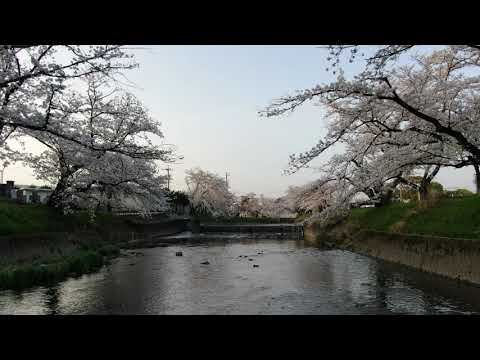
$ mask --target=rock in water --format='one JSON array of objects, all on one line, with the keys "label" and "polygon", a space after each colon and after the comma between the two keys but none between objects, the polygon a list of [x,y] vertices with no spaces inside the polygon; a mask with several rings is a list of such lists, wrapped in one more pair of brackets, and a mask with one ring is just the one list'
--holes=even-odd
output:
[{"label": "rock in water", "polygon": [[176,256],[183,256],[183,253],[181,252],[176,252]]},{"label": "rock in water", "polygon": [[209,261],[205,261],[205,262],[200,263],[203,265],[209,265],[210,264]]}]

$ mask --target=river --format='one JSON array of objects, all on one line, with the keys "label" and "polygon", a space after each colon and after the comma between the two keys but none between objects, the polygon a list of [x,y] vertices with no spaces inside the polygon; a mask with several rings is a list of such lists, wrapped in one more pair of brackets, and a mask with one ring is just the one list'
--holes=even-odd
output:
[{"label": "river", "polygon": [[[130,251],[95,273],[69,279],[51,287],[38,287],[19,292],[9,290],[0,292],[0,314],[322,314],[480,314],[480,288],[439,277],[342,250],[325,250],[309,244],[302,240],[240,238],[236,237],[218,237],[200,242]],[[183,256],[176,256],[176,252],[182,252]]]}]

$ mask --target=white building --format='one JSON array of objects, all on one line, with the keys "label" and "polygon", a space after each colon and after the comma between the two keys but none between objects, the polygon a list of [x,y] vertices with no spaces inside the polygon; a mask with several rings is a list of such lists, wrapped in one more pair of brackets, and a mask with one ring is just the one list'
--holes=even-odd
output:
[{"label": "white building", "polygon": [[33,203],[33,191],[37,189],[31,188],[21,188],[16,191],[16,196],[17,202],[25,204],[29,204]]},{"label": "white building", "polygon": [[51,193],[52,193],[52,189],[34,188],[24,187],[16,190],[16,198],[17,202],[25,204],[38,203],[42,204],[46,204]]}]

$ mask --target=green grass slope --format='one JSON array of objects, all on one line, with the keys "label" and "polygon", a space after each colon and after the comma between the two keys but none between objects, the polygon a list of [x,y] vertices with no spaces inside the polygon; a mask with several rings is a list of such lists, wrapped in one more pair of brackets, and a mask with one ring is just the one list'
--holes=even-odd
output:
[{"label": "green grass slope", "polygon": [[380,231],[389,231],[415,234],[419,234],[476,239],[480,239],[480,196],[467,196],[469,197],[451,199],[445,198],[440,200],[430,207],[423,208],[414,203],[395,203],[384,207],[374,208],[353,209],[348,220],[350,223],[358,225],[362,228]]},{"label": "green grass slope", "polygon": [[90,223],[88,214],[85,212],[79,212],[69,215],[64,215],[45,205],[39,204],[19,204],[13,201],[0,198],[0,235],[21,234],[48,232],[59,232],[79,230],[85,230],[95,228],[106,229],[111,228],[120,229],[125,225],[123,219],[107,214],[97,214],[94,224]]}]

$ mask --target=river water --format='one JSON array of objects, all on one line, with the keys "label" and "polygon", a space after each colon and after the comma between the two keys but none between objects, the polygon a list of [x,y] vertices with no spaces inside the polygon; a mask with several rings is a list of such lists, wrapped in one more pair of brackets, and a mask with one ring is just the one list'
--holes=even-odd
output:
[{"label": "river water", "polygon": [[[0,292],[0,314],[469,314],[480,313],[480,288],[449,280],[346,251],[336,250],[323,250],[302,240],[283,240],[219,237],[197,243],[190,243],[130,251],[96,273],[68,279],[52,287],[37,287],[22,292],[6,291]],[[175,256],[180,250],[184,256]]]}]

